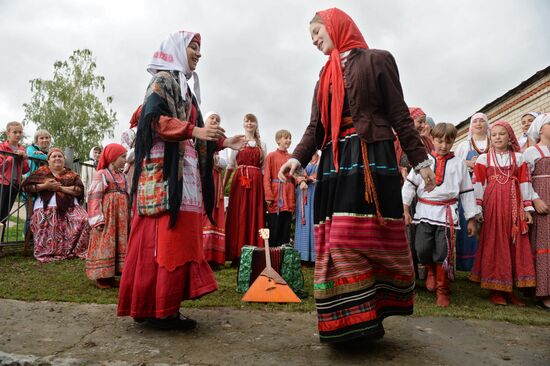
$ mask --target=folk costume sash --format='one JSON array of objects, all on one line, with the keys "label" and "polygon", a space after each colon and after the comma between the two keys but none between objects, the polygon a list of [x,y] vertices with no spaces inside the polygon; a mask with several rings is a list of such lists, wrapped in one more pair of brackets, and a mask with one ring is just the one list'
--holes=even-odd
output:
[{"label": "folk costume sash", "polygon": [[[360,48],[367,49],[368,47],[360,31],[351,17],[342,11],[336,8],[331,8],[317,13],[321,18],[334,45],[334,49],[332,50],[320,76],[317,100],[325,133],[323,144],[324,147],[329,140],[329,136],[332,140],[332,148],[334,159],[335,169],[337,172],[339,168],[338,151],[338,136],[340,129],[345,92],[343,74],[340,54],[355,48]],[[330,137],[328,131],[332,131]]]},{"label": "folk costume sash", "polygon": [[454,222],[452,214],[452,210],[451,206],[459,201],[456,198],[448,200],[440,201],[435,201],[419,197],[418,201],[428,205],[437,206],[445,206],[446,218],[445,222],[450,231],[450,235],[447,235],[447,230],[445,230],[445,235],[447,243],[447,256],[444,261],[443,266],[444,269],[447,273],[448,277],[452,280],[454,279],[455,257],[455,237]]}]

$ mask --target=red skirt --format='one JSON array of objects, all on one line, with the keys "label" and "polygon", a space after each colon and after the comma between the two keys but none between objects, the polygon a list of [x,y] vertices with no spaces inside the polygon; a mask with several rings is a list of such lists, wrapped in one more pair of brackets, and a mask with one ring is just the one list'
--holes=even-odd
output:
[{"label": "red skirt", "polygon": [[239,167],[233,176],[229,198],[226,221],[226,260],[232,261],[240,257],[242,246],[249,245],[263,247],[263,241],[259,236],[258,229],[265,227],[265,206],[264,201],[263,178],[261,169],[254,167]]},{"label": "red skirt", "polygon": [[[177,313],[182,300],[199,298],[217,289],[217,283],[213,273],[203,256],[190,260],[170,271],[163,267],[158,265],[156,255],[158,234],[159,230],[167,230],[164,226],[168,221],[157,218],[141,216],[134,214],[125,265],[121,280],[118,305],[118,316],[131,316],[135,318],[163,318]],[[177,222],[175,227],[184,227],[190,223],[185,216],[190,215],[200,215],[199,230],[191,230],[191,238],[188,234],[178,245],[187,246],[200,246],[197,248],[191,248],[190,252],[202,253],[202,230],[200,230],[200,221],[203,216],[197,213],[180,212]]]}]

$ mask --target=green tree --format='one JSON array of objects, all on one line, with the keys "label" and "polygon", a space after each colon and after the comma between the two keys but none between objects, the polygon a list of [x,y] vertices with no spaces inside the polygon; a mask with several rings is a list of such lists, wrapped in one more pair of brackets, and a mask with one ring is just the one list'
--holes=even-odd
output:
[{"label": "green tree", "polygon": [[99,97],[105,95],[104,76],[95,75],[96,63],[91,51],[85,48],[84,50],[75,50],[68,60],[54,62],[54,74],[52,80],[34,79],[30,81],[32,97],[30,103],[23,104],[25,115],[24,124],[31,122],[51,133],[56,145],[62,148],[70,147],[74,148],[75,156],[86,160],[89,150],[94,146],[100,145],[104,137],[113,137],[114,126],[116,122],[116,114],[110,106],[113,100],[113,96],[107,96],[103,102]]}]

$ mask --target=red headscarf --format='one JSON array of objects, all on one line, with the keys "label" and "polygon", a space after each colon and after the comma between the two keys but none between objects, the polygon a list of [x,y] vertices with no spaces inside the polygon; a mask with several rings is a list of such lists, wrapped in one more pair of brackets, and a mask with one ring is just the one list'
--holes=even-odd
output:
[{"label": "red headscarf", "polygon": [[131,119],[130,120],[130,128],[132,128],[137,127],[141,113],[143,105],[140,105],[132,115]]},{"label": "red headscarf", "polygon": [[116,160],[118,157],[127,152],[126,148],[121,145],[116,143],[112,143],[107,145],[103,150],[100,156],[98,164],[96,170],[106,169],[109,165],[109,164]]},{"label": "red headscarf", "polygon": [[63,150],[62,150],[58,147],[54,147],[49,149],[47,154],[47,158],[49,161],[50,156],[55,152],[60,152],[65,158],[65,154]]},{"label": "red headscarf", "polygon": [[511,145],[511,150],[515,152],[520,152],[521,149],[518,141],[512,128],[509,123],[503,120],[502,120],[494,122],[491,126],[492,129],[495,126],[501,126],[505,128],[507,132],[509,137],[509,141]]},{"label": "red headscarf", "polygon": [[[368,47],[361,33],[351,17],[342,11],[336,8],[331,8],[317,13],[321,18],[334,45],[334,47],[324,68],[320,77],[317,99],[321,115],[321,121],[325,130],[325,135],[323,146],[328,142],[328,125],[330,120],[335,169],[338,171],[338,136],[341,122],[344,98],[344,83],[340,55],[340,53],[348,51],[355,48],[360,48],[367,49]],[[331,104],[329,108],[329,101],[331,98]],[[332,91],[332,98],[329,97]]]},{"label": "red headscarf", "polygon": [[425,112],[419,107],[409,107],[409,111],[410,115],[413,120],[418,117],[421,116],[426,116]]}]

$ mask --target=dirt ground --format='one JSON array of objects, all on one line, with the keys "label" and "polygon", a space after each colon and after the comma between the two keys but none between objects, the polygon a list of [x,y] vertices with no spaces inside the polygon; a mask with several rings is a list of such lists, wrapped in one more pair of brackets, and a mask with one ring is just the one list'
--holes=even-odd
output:
[{"label": "dirt ground", "polygon": [[228,308],[206,309],[189,309],[184,313],[199,321],[198,329],[188,332],[154,330],[135,323],[129,318],[116,318],[114,305],[104,305],[0,300],[0,365],[236,365],[469,365],[550,365],[550,327],[519,326],[502,322],[481,321],[446,318],[392,317],[385,320],[386,334],[385,339],[353,348],[341,349],[318,343],[315,314],[256,311]]}]

